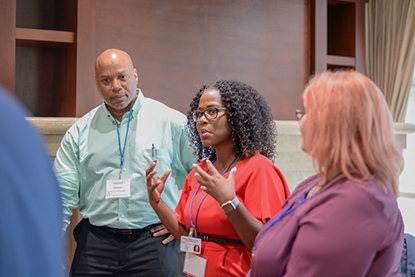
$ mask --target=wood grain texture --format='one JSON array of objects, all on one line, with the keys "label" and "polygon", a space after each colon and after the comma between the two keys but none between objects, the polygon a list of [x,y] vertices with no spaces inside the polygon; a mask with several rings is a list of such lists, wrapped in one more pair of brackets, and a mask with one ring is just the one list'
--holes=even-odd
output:
[{"label": "wood grain texture", "polygon": [[330,5],[328,6],[327,25],[328,32],[327,37],[328,37],[327,50],[327,55],[334,55],[350,57],[355,57],[355,42],[356,24],[355,3],[340,2],[336,4]]},{"label": "wood grain texture", "polygon": [[78,25],[80,27],[77,33],[77,45],[76,68],[77,75],[76,78],[76,116],[80,117],[90,111],[94,107],[102,103],[102,99],[95,89],[94,72],[94,65],[96,56],[95,51],[95,25],[96,20],[95,16],[96,4],[96,0],[84,0],[82,1],[78,1]]},{"label": "wood grain texture", "polygon": [[313,44],[312,49],[313,50],[311,59],[313,60],[311,64],[312,66],[311,73],[313,74],[325,71],[327,68],[327,63],[326,59],[327,53],[327,0],[314,0],[312,4],[313,6],[312,12],[314,12],[314,15],[310,15],[314,18],[314,24],[312,27],[312,34],[315,36],[312,40]]},{"label": "wood grain texture", "polygon": [[15,73],[15,39],[16,5],[16,1],[4,0],[0,0],[0,32],[1,36],[0,43],[0,85],[7,89],[10,94],[14,95],[15,87],[15,81],[14,77]]},{"label": "wood grain texture", "polygon": [[49,42],[59,44],[68,44],[75,43],[75,36],[74,32],[62,31],[50,30],[46,30],[27,28],[16,28],[16,37],[17,43],[19,40],[24,41],[30,41]]},{"label": "wood grain texture", "polygon": [[[178,1],[122,0],[116,2],[109,0],[96,1],[95,57],[108,48],[121,48],[131,55],[139,74],[139,86],[146,96],[159,100],[172,107],[186,113],[190,102],[200,86],[221,79],[237,79],[251,85],[264,95],[270,106],[276,119],[292,119],[295,109],[301,106],[301,95],[304,85],[307,57],[305,28],[306,1],[302,0],[287,1],[281,0],[264,0],[260,1],[240,0],[219,1],[203,0],[199,1],[185,0]],[[102,103],[97,101],[91,107]]]},{"label": "wood grain texture", "polygon": [[356,28],[355,49],[356,64],[355,69],[360,72],[364,74],[366,74],[366,55],[365,48],[366,50],[365,35],[365,16],[366,18],[365,11],[365,4],[363,3],[356,3]]}]

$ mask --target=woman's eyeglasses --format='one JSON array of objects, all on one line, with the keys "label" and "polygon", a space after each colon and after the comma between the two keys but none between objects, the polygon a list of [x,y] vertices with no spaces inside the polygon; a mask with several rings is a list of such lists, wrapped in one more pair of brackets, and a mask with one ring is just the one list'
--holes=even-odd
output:
[{"label": "woman's eyeglasses", "polygon": [[219,111],[220,110],[227,110],[226,108],[220,107],[210,107],[212,108],[208,108],[203,111],[195,110],[192,114],[192,118],[195,123],[199,120],[202,115],[204,115],[206,119],[211,120],[211,119],[215,119],[218,117]]},{"label": "woman's eyeglasses", "polygon": [[296,117],[297,121],[300,121],[306,113],[305,111],[300,110],[296,110]]}]

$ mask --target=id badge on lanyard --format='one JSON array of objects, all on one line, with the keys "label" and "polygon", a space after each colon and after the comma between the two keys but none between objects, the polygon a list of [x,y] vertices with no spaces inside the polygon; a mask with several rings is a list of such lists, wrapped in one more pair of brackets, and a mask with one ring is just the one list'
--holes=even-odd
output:
[{"label": "id badge on lanyard", "polygon": [[108,180],[106,183],[106,199],[119,198],[130,197],[130,179],[123,179],[121,180]]},{"label": "id badge on lanyard", "polygon": [[192,227],[189,232],[189,236],[181,236],[180,249],[181,251],[186,252],[184,261],[183,272],[190,275],[198,277],[204,277],[205,275],[207,260],[204,256],[199,256],[201,252],[201,248],[202,240],[199,238],[193,236],[194,228]]},{"label": "id badge on lanyard", "polygon": [[123,167],[125,149],[127,142],[128,134],[131,118],[132,111],[130,109],[128,123],[123,149],[121,149],[121,143],[119,126],[118,122],[113,115],[112,116],[117,127],[118,140],[120,155],[120,165],[119,180],[110,180],[106,181],[106,186],[105,199],[119,198],[130,197],[130,179],[121,179]]},{"label": "id badge on lanyard", "polygon": [[[196,215],[195,221],[193,224],[192,213],[192,206],[196,195],[199,190],[201,185],[199,184],[198,188],[193,196],[190,206],[190,219],[192,227],[190,228],[188,236],[181,236],[180,250],[186,252],[183,270],[183,272],[197,277],[204,277],[205,275],[207,260],[207,258],[200,256],[201,250],[201,246],[202,240],[199,238],[197,238],[196,227],[197,219],[200,207],[203,202],[208,194],[205,195],[201,201],[197,210]],[[222,176],[231,166],[234,163],[238,156],[236,156],[226,169],[223,171]],[[209,171],[208,169],[206,173]]]}]

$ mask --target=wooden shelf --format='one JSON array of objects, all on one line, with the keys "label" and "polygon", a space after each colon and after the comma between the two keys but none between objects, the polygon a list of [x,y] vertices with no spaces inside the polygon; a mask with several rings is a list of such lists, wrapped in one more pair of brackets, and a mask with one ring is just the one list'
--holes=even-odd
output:
[{"label": "wooden shelf", "polygon": [[336,70],[341,68],[354,69],[364,74],[365,72],[365,3],[369,0],[312,0],[310,6],[310,48],[311,52],[310,67],[310,75],[328,70]]},{"label": "wooden shelf", "polygon": [[355,67],[355,58],[351,57],[340,56],[332,55],[327,55],[326,60],[327,64],[331,65],[349,67]]},{"label": "wooden shelf", "polygon": [[356,30],[356,4],[348,2],[336,2],[334,3],[332,2],[328,4],[327,23],[327,54],[330,55],[340,56],[355,57],[356,53],[355,51],[356,37],[355,38]]},{"label": "wooden shelf", "polygon": [[75,44],[75,33],[66,31],[46,30],[26,28],[16,28],[16,45],[23,46],[35,46],[42,45],[46,46],[68,44]]},{"label": "wooden shelf", "polygon": [[339,2],[344,2],[359,3],[366,3],[369,1],[367,0],[328,0],[328,4],[335,4]]},{"label": "wooden shelf", "polygon": [[12,60],[14,64],[14,87],[13,92],[15,97],[20,100],[32,115],[43,117],[71,117],[76,115],[76,86],[77,12],[78,0],[69,1],[61,0],[20,0],[16,1],[0,0],[1,4],[12,2],[13,6],[9,8],[8,13],[13,14],[14,18],[9,21],[14,21],[13,32],[8,38],[14,47]]}]

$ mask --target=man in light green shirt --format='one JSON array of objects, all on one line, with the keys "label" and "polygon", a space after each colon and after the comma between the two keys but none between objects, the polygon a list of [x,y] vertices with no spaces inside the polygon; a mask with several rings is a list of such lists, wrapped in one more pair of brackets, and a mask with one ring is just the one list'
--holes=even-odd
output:
[{"label": "man in light green shirt", "polygon": [[137,276],[174,276],[176,272],[178,244],[177,240],[163,245],[162,240],[167,238],[168,234],[157,237],[152,235],[150,229],[156,226],[159,219],[149,204],[145,171],[155,157],[158,161],[156,170],[160,176],[168,169],[172,169],[171,175],[166,182],[163,199],[172,209],[176,207],[184,181],[194,162],[184,127],[186,120],[185,116],[157,101],[145,97],[137,87],[138,75],[128,54],[117,49],[110,49],[103,52],[97,59],[95,67],[97,89],[105,102],[91,111],[75,123],[65,135],[56,156],[54,167],[61,187],[64,210],[64,232],[68,225],[74,209],[79,206],[79,210],[84,219],[77,226],[74,231],[77,247],[72,266],[72,276],[102,274]]}]

